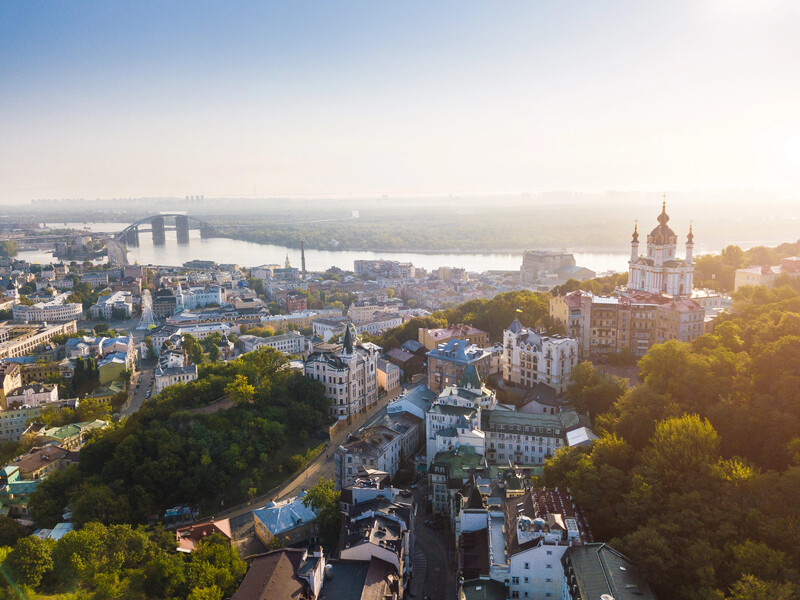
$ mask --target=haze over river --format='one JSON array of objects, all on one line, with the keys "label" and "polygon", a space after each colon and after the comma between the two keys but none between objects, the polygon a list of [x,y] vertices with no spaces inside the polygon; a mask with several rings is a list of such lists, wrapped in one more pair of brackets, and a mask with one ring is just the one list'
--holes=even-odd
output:
[{"label": "haze over river", "polygon": [[[248,267],[273,263],[283,264],[287,255],[293,267],[301,267],[300,249],[221,238],[201,239],[199,231],[193,229],[190,233],[190,244],[178,245],[175,231],[166,231],[166,246],[153,246],[151,233],[140,233],[140,246],[129,247],[128,258],[130,263],[178,266],[193,259],[212,260],[218,263],[233,263]],[[519,270],[522,260],[522,252],[510,253],[453,253],[387,252],[320,250],[306,248],[306,267],[310,271],[323,271],[332,266],[336,266],[346,270],[352,270],[354,259],[389,259],[412,263],[416,266],[431,270],[441,266],[462,267],[471,272],[481,272],[489,270]],[[626,271],[630,252],[610,251],[582,251],[568,248],[574,255],[578,265],[589,268],[599,274],[608,271]],[[50,227],[84,229],[96,232],[120,232],[129,223],[48,223]],[[18,252],[18,258],[44,264],[58,261],[49,253],[38,251]],[[740,246],[747,248],[760,244],[777,245],[779,241],[769,242],[740,242]],[[695,247],[695,254],[718,251],[718,248],[705,248],[699,244]],[[537,247],[532,241],[531,249]]]}]

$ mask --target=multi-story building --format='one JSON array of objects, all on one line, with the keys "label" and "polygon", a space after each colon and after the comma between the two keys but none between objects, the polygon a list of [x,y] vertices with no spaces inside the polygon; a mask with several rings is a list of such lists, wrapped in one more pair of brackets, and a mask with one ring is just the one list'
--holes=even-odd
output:
[{"label": "multi-story building", "polygon": [[7,362],[3,361],[0,365],[0,389],[3,394],[3,403],[5,408],[6,399],[12,392],[21,387],[22,383],[21,373],[21,369],[19,364],[15,362]]},{"label": "multi-story building", "polygon": [[[527,489],[512,485],[519,476],[511,471],[505,483],[506,497],[492,497],[488,503],[477,493],[474,481],[466,487],[469,491],[469,501],[455,518],[456,524],[459,571],[465,581],[480,579],[496,582],[505,586],[504,597],[535,600],[562,599],[561,559],[566,551],[591,540],[591,533],[585,520],[567,492],[540,488]],[[601,599],[599,594],[585,597]]]},{"label": "multi-story building", "polygon": [[637,357],[644,355],[652,345],[673,339],[689,342],[704,334],[706,311],[699,303],[688,297],[673,297],[635,292],[626,292],[611,296],[595,296],[588,292],[576,291],[561,297],[553,297],[550,301],[550,316],[564,324],[570,337],[577,341],[579,356],[583,358],[603,358],[629,349]]},{"label": "multi-story building", "polygon": [[377,400],[377,362],[381,349],[372,343],[358,343],[354,325],[350,324],[345,331],[342,350],[338,352],[314,352],[308,358],[305,364],[305,372],[306,376],[322,383],[325,387],[326,397],[331,400],[331,415],[339,419],[346,419],[371,407]]},{"label": "multi-story building", "polygon": [[546,279],[549,274],[553,274],[565,267],[574,267],[576,264],[574,257],[571,253],[542,250],[534,250],[523,252],[523,261],[520,270],[520,279],[523,284],[533,284]]},{"label": "multi-story building", "polygon": [[567,444],[567,431],[585,424],[577,414],[570,410],[562,410],[559,414],[531,413],[501,409],[482,411],[480,428],[486,435],[486,454],[489,464],[506,464],[510,461],[519,465],[541,465],[559,449]]},{"label": "multi-story building", "polygon": [[109,282],[108,272],[95,271],[91,271],[82,274],[80,277],[80,281],[88,284],[95,288],[107,286]]},{"label": "multi-story building", "polygon": [[393,328],[398,327],[403,324],[403,320],[402,316],[396,313],[388,313],[376,312],[372,317],[356,324],[356,331],[359,333],[368,333],[372,335],[379,335]]},{"label": "multi-story building", "polygon": [[290,313],[296,312],[300,312],[308,310],[308,300],[307,295],[294,291],[287,293],[285,299],[286,311]]},{"label": "multi-story building", "polygon": [[158,394],[166,387],[180,383],[186,383],[196,380],[198,376],[196,363],[190,365],[162,367],[160,364],[156,369],[154,375],[154,394]]},{"label": "multi-story building", "polygon": [[11,358],[31,354],[36,347],[47,342],[55,336],[72,334],[77,332],[77,326],[75,321],[70,321],[62,324],[54,324],[44,323],[40,325],[24,324],[8,324],[0,325],[0,358]]},{"label": "multi-story building", "polygon": [[[412,502],[406,501],[399,494],[392,496],[391,490],[386,490],[382,496],[351,505],[343,517],[343,533],[340,545],[340,559],[344,561],[351,560],[378,560],[390,566],[401,579],[401,586],[405,587],[411,574],[413,552],[411,528],[415,514]],[[396,594],[380,593],[372,598],[399,598]],[[365,590],[361,598],[370,595]]]},{"label": "multi-story building", "polygon": [[176,312],[177,300],[174,291],[168,288],[162,288],[157,291],[153,297],[152,302],[152,307],[153,313],[156,318],[167,318],[171,316]]},{"label": "multi-story building", "polygon": [[213,305],[219,306],[225,302],[226,295],[223,287],[216,285],[210,285],[199,287],[188,287],[185,291],[179,282],[175,290],[176,306],[176,310],[187,309],[193,309]]},{"label": "multi-story building", "polygon": [[354,260],[354,272],[356,276],[366,275],[376,277],[393,278],[413,278],[415,275],[415,269],[413,264],[390,260]]},{"label": "multi-story building", "polygon": [[109,320],[113,318],[120,319],[125,319],[130,318],[132,311],[133,298],[131,293],[127,291],[117,291],[105,296],[99,296],[96,304],[91,307],[90,312],[93,319],[101,318]]},{"label": "multi-story building", "polygon": [[503,377],[506,382],[514,385],[530,388],[543,384],[553,388],[559,395],[565,393],[571,371],[578,359],[578,345],[576,340],[558,335],[550,336],[543,335],[533,329],[524,328],[516,318],[504,333],[502,360]]},{"label": "multi-story building", "polygon": [[42,383],[37,382],[24,387],[19,388],[10,394],[6,395],[6,405],[10,408],[16,408],[24,406],[32,407],[39,406],[58,401],[58,386],[54,384]]},{"label": "multi-story building", "polygon": [[215,333],[219,333],[224,337],[234,334],[238,335],[240,331],[239,325],[232,323],[202,323],[204,324],[182,326],[168,325],[161,325],[151,330],[150,336],[154,352],[158,357],[164,343],[175,336],[180,337],[186,334],[190,334],[198,340],[202,340]]},{"label": "multi-story building", "polygon": [[432,329],[422,328],[418,329],[418,341],[429,350],[432,350],[454,338],[466,341],[481,347],[485,347],[489,345],[489,337],[488,333],[472,326],[464,324],[458,324],[443,328]]},{"label": "multi-story building", "polygon": [[374,298],[368,298],[356,301],[351,304],[348,310],[347,315],[353,322],[358,323],[373,319],[376,312],[385,312],[394,313],[402,306],[402,302],[398,301],[380,301]]},{"label": "multi-story building", "polygon": [[800,277],[800,257],[790,257],[782,259],[780,265],[756,265],[750,266],[736,270],[734,281],[734,292],[745,286],[760,286],[773,287],[775,283],[780,275],[786,275],[792,278],[796,278]]},{"label": "multi-story building", "polygon": [[481,378],[485,378],[490,372],[490,352],[464,340],[452,338],[427,353],[428,361],[428,386],[432,391],[439,393],[446,387],[457,384],[461,379],[468,365],[474,365]]},{"label": "multi-story building", "polygon": [[378,359],[377,366],[377,382],[379,389],[381,388],[386,392],[392,392],[400,386],[400,375],[401,371],[398,366],[383,359]]},{"label": "multi-story building", "polygon": [[69,293],[62,293],[55,296],[50,300],[43,302],[38,302],[30,306],[19,304],[14,304],[12,308],[13,318],[18,321],[39,322],[62,322],[80,319],[82,316],[83,308],[81,303],[68,303],[67,300]]},{"label": "multi-story building", "polygon": [[287,315],[273,315],[262,317],[261,321],[263,325],[272,327],[277,331],[287,331],[292,328],[302,329],[301,328],[311,327],[313,321],[320,316],[316,311],[300,311],[302,312],[291,313]]},{"label": "multi-story building", "polygon": [[247,334],[239,336],[239,340],[242,346],[242,351],[245,353],[254,351],[262,347],[271,347],[286,355],[293,355],[304,356],[308,354],[312,351],[312,346],[310,341],[304,336],[296,331],[290,331],[285,334],[268,337],[259,337]]},{"label": "multi-story building", "polygon": [[488,475],[488,469],[485,457],[477,453],[472,446],[461,446],[453,450],[443,451],[436,454],[428,469],[429,492],[432,511],[436,515],[450,516],[456,514],[457,498],[469,478],[476,474]]}]

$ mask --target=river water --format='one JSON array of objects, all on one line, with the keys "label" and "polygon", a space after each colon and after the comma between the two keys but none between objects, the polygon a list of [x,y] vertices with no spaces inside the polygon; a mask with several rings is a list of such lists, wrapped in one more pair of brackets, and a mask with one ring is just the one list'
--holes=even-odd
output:
[{"label": "river water", "polygon": [[[191,230],[190,235],[190,244],[178,245],[175,231],[166,231],[166,246],[153,246],[151,233],[140,233],[140,246],[129,248],[128,259],[131,263],[178,266],[193,259],[212,260],[218,263],[233,263],[247,267],[275,263],[283,265],[287,256],[292,266],[300,267],[301,261],[300,250],[281,246],[249,242],[224,238],[201,239],[199,231]],[[389,259],[412,263],[416,266],[431,270],[441,266],[462,267],[471,272],[481,272],[489,270],[519,270],[522,260],[522,253],[434,253],[400,252],[336,251],[306,249],[306,266],[309,271],[323,271],[332,266],[336,266],[346,270],[352,270],[354,259]],[[572,250],[578,265],[588,268],[598,273],[627,270],[628,252],[601,251],[595,252]],[[128,223],[47,223],[51,227],[64,227],[99,232],[120,232]],[[26,251],[18,253],[18,258],[42,264],[57,262],[49,252]],[[697,246],[696,253],[715,251]],[[742,247],[749,247],[753,242]]]}]

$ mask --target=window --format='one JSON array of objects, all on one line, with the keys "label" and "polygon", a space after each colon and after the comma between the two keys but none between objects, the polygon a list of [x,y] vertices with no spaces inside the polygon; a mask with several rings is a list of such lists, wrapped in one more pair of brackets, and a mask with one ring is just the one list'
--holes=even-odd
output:
[{"label": "window", "polygon": [[527,577],[524,577],[524,583],[527,584],[529,583],[529,577],[525,576]]},{"label": "window", "polygon": [[512,579],[512,585],[518,585],[519,583],[519,577],[517,576],[513,576]]},{"label": "window", "polygon": [[549,569],[552,568],[552,564],[547,564],[546,567],[547,568]]},{"label": "window", "polygon": [[552,555],[552,551],[551,550],[547,550],[546,554],[548,555]]},{"label": "window", "polygon": [[526,570],[530,568],[528,562],[525,562],[524,565],[524,569],[526,569]]},{"label": "window", "polygon": [[552,582],[552,579],[551,578],[547,578],[546,581],[548,583]]}]

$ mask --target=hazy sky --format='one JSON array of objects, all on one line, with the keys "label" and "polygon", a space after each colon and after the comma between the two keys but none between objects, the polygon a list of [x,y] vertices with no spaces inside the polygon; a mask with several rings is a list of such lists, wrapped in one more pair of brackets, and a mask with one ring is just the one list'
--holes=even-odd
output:
[{"label": "hazy sky", "polygon": [[724,189],[749,187],[796,191],[800,184],[800,3],[792,0],[587,1],[417,2],[344,2],[62,1],[8,0],[0,3],[0,202],[26,202],[33,198],[222,195],[344,195],[614,189]]}]

